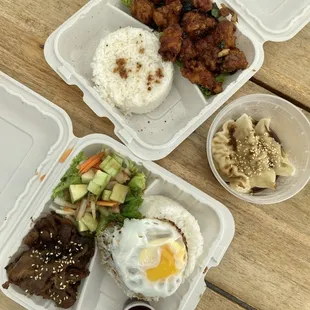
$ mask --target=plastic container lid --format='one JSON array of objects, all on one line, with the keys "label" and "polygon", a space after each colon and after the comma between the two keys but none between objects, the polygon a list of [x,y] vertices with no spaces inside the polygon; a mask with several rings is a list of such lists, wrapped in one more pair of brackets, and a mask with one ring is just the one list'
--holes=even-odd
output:
[{"label": "plastic container lid", "polygon": [[284,41],[289,39],[296,35],[310,20],[310,0],[263,0],[258,1],[248,0],[228,0],[224,1],[215,1],[218,3],[226,3],[234,9],[238,13],[239,17],[244,18],[260,35],[264,41]]},{"label": "plastic container lid", "polygon": [[[222,186],[232,194],[240,199],[257,204],[272,204],[281,202],[290,198],[297,194],[308,182],[310,178],[310,138],[309,134],[310,130],[310,123],[301,110],[282,98],[270,95],[260,94],[255,94],[240,98],[231,103],[222,110],[214,120],[210,128],[207,140],[207,155],[210,166],[215,176]],[[279,138],[284,149],[293,165],[295,166],[296,170],[294,175],[290,177],[279,177],[276,190],[264,190],[254,195],[246,194],[235,191],[224,181],[218,172],[214,164],[211,147],[213,138],[216,132],[221,128],[223,124],[229,120],[235,120],[245,113],[257,121],[263,118],[271,118],[270,127]]]},{"label": "plastic container lid", "polygon": [[[48,101],[19,83],[0,72],[0,108],[1,112],[0,119],[0,129],[2,133],[0,136],[0,168],[1,172],[0,185],[0,232],[1,232],[7,218],[13,218],[18,217],[23,210],[15,210],[13,206],[19,203],[17,200],[26,202],[35,192],[44,176],[50,169],[73,136],[71,120],[65,112]],[[7,239],[2,239],[0,242],[7,242]]]}]

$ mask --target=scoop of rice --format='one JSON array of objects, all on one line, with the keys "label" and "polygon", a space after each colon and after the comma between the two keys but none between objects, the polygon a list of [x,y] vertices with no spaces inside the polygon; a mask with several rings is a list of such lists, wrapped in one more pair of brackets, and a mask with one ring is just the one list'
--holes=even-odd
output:
[{"label": "scoop of rice", "polygon": [[126,113],[134,113],[138,114],[149,113],[158,107],[165,99],[171,90],[173,79],[173,65],[169,62],[164,62],[158,52],[160,44],[158,39],[155,34],[149,31],[137,28],[126,27],[111,33],[102,39],[95,53],[92,65],[95,88],[104,101],[119,108]]},{"label": "scoop of rice", "polygon": [[184,272],[185,277],[189,276],[193,271],[195,267],[198,257],[202,254],[204,241],[200,229],[200,227],[196,219],[185,209],[177,202],[167,197],[157,195],[153,196],[148,196],[144,198],[144,202],[140,208],[140,212],[147,218],[154,218],[171,221],[179,230],[183,235],[185,239],[187,247],[188,256],[188,260],[187,265]]}]

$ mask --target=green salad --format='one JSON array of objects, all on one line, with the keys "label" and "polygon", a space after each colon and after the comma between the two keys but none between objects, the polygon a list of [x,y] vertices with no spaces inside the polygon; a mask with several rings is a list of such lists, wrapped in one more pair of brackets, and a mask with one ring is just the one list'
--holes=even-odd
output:
[{"label": "green salad", "polygon": [[132,161],[116,153],[105,147],[103,147],[102,151],[92,156],[88,157],[82,152],[77,155],[73,160],[69,168],[61,179],[58,185],[54,188],[52,196],[54,203],[51,207],[54,212],[72,220],[77,227],[80,233],[98,233],[112,222],[117,222],[121,223],[127,218],[142,218],[139,208],[143,201],[143,193],[146,187],[146,176]]}]

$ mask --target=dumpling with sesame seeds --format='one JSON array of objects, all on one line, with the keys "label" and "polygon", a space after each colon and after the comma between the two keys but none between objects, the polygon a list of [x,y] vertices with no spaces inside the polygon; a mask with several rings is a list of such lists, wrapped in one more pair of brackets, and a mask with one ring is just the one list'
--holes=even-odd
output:
[{"label": "dumpling with sesame seeds", "polygon": [[217,132],[212,141],[212,155],[217,169],[225,181],[234,189],[240,192],[248,193],[263,189],[276,189],[276,184],[277,176],[281,176],[285,177],[294,175],[295,170],[276,135],[272,131],[270,128],[271,119],[266,118],[256,121],[246,114],[244,114],[235,121],[231,120],[227,121],[219,132]]}]

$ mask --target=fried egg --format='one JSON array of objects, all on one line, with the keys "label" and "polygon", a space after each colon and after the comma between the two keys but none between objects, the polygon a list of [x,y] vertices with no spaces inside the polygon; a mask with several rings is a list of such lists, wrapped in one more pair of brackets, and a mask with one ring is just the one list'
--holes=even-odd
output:
[{"label": "fried egg", "polygon": [[145,198],[144,202],[140,209],[145,218],[141,219],[126,219],[123,226],[108,227],[97,239],[102,261],[110,274],[123,289],[127,296],[150,300],[155,300],[172,295],[178,288],[187,276],[193,271],[198,257],[202,252],[203,241],[198,223],[191,214],[180,205],[171,199],[161,196],[150,196]]}]

